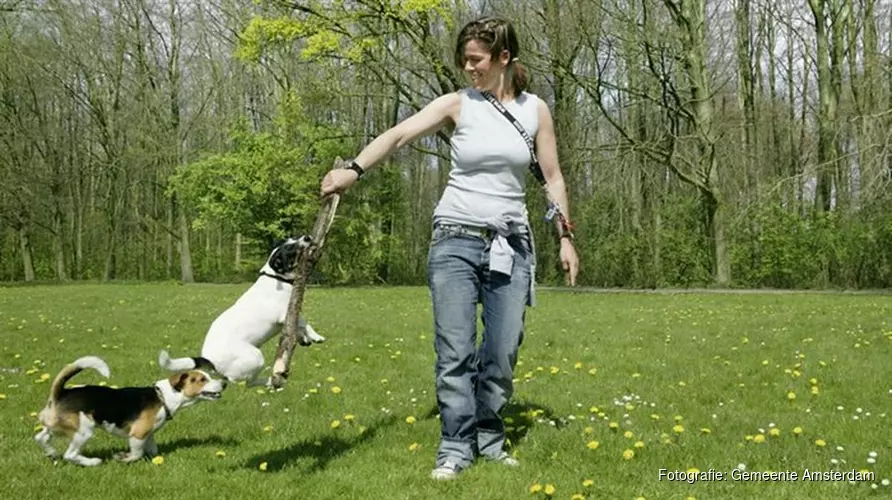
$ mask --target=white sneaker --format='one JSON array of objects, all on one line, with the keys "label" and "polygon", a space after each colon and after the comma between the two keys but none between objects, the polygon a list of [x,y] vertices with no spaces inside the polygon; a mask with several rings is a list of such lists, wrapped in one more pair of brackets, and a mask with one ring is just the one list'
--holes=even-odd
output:
[{"label": "white sneaker", "polygon": [[431,473],[431,478],[435,480],[450,480],[457,477],[461,470],[459,466],[453,462],[447,460],[442,464],[433,469]]},{"label": "white sneaker", "polygon": [[514,468],[519,467],[520,465],[519,461],[506,452],[504,450],[497,458],[491,459],[497,462],[504,464],[506,466]]}]

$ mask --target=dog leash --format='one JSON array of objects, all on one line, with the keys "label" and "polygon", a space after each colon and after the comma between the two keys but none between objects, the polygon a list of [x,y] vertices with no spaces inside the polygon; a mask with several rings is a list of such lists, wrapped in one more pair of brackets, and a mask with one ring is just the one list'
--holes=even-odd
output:
[{"label": "dog leash", "polygon": [[551,221],[556,214],[563,230],[565,231],[572,237],[573,224],[566,216],[558,203],[554,200],[549,192],[548,192],[544,175],[535,152],[535,145],[533,140],[522,125],[518,121],[490,91],[480,91],[484,98],[488,101],[516,128],[523,138],[528,147],[531,156],[530,171],[545,191],[546,196],[549,202],[545,218],[547,221]]}]

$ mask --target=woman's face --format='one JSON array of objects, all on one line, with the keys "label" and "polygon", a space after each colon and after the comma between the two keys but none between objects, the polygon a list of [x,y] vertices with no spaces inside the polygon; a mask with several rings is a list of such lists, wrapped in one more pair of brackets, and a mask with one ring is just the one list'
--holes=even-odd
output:
[{"label": "woman's face", "polygon": [[476,40],[471,40],[466,43],[464,52],[465,60],[464,70],[468,76],[474,88],[481,90],[493,90],[498,86],[501,76],[507,63],[508,52],[503,50],[503,56],[494,61],[491,56],[489,49],[482,43]]}]

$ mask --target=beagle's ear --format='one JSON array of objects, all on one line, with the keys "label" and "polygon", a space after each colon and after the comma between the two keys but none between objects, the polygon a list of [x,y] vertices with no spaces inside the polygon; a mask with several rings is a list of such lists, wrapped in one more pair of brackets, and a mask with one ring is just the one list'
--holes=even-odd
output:
[{"label": "beagle's ear", "polygon": [[188,371],[180,373],[174,374],[169,377],[169,382],[173,389],[178,392],[182,391],[182,390],[189,375]]}]

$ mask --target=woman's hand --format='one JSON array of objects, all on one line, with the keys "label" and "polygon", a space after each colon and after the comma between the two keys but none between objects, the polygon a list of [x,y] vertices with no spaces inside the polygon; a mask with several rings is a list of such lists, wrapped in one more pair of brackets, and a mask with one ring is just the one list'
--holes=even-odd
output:
[{"label": "woman's hand", "polygon": [[357,181],[358,175],[355,171],[348,169],[333,169],[326,174],[321,183],[321,196],[324,197],[333,193],[340,193],[352,185]]},{"label": "woman's hand", "polygon": [[561,261],[563,270],[567,273],[567,282],[569,286],[575,286],[579,267],[579,260],[572,238],[561,238],[559,257]]}]

